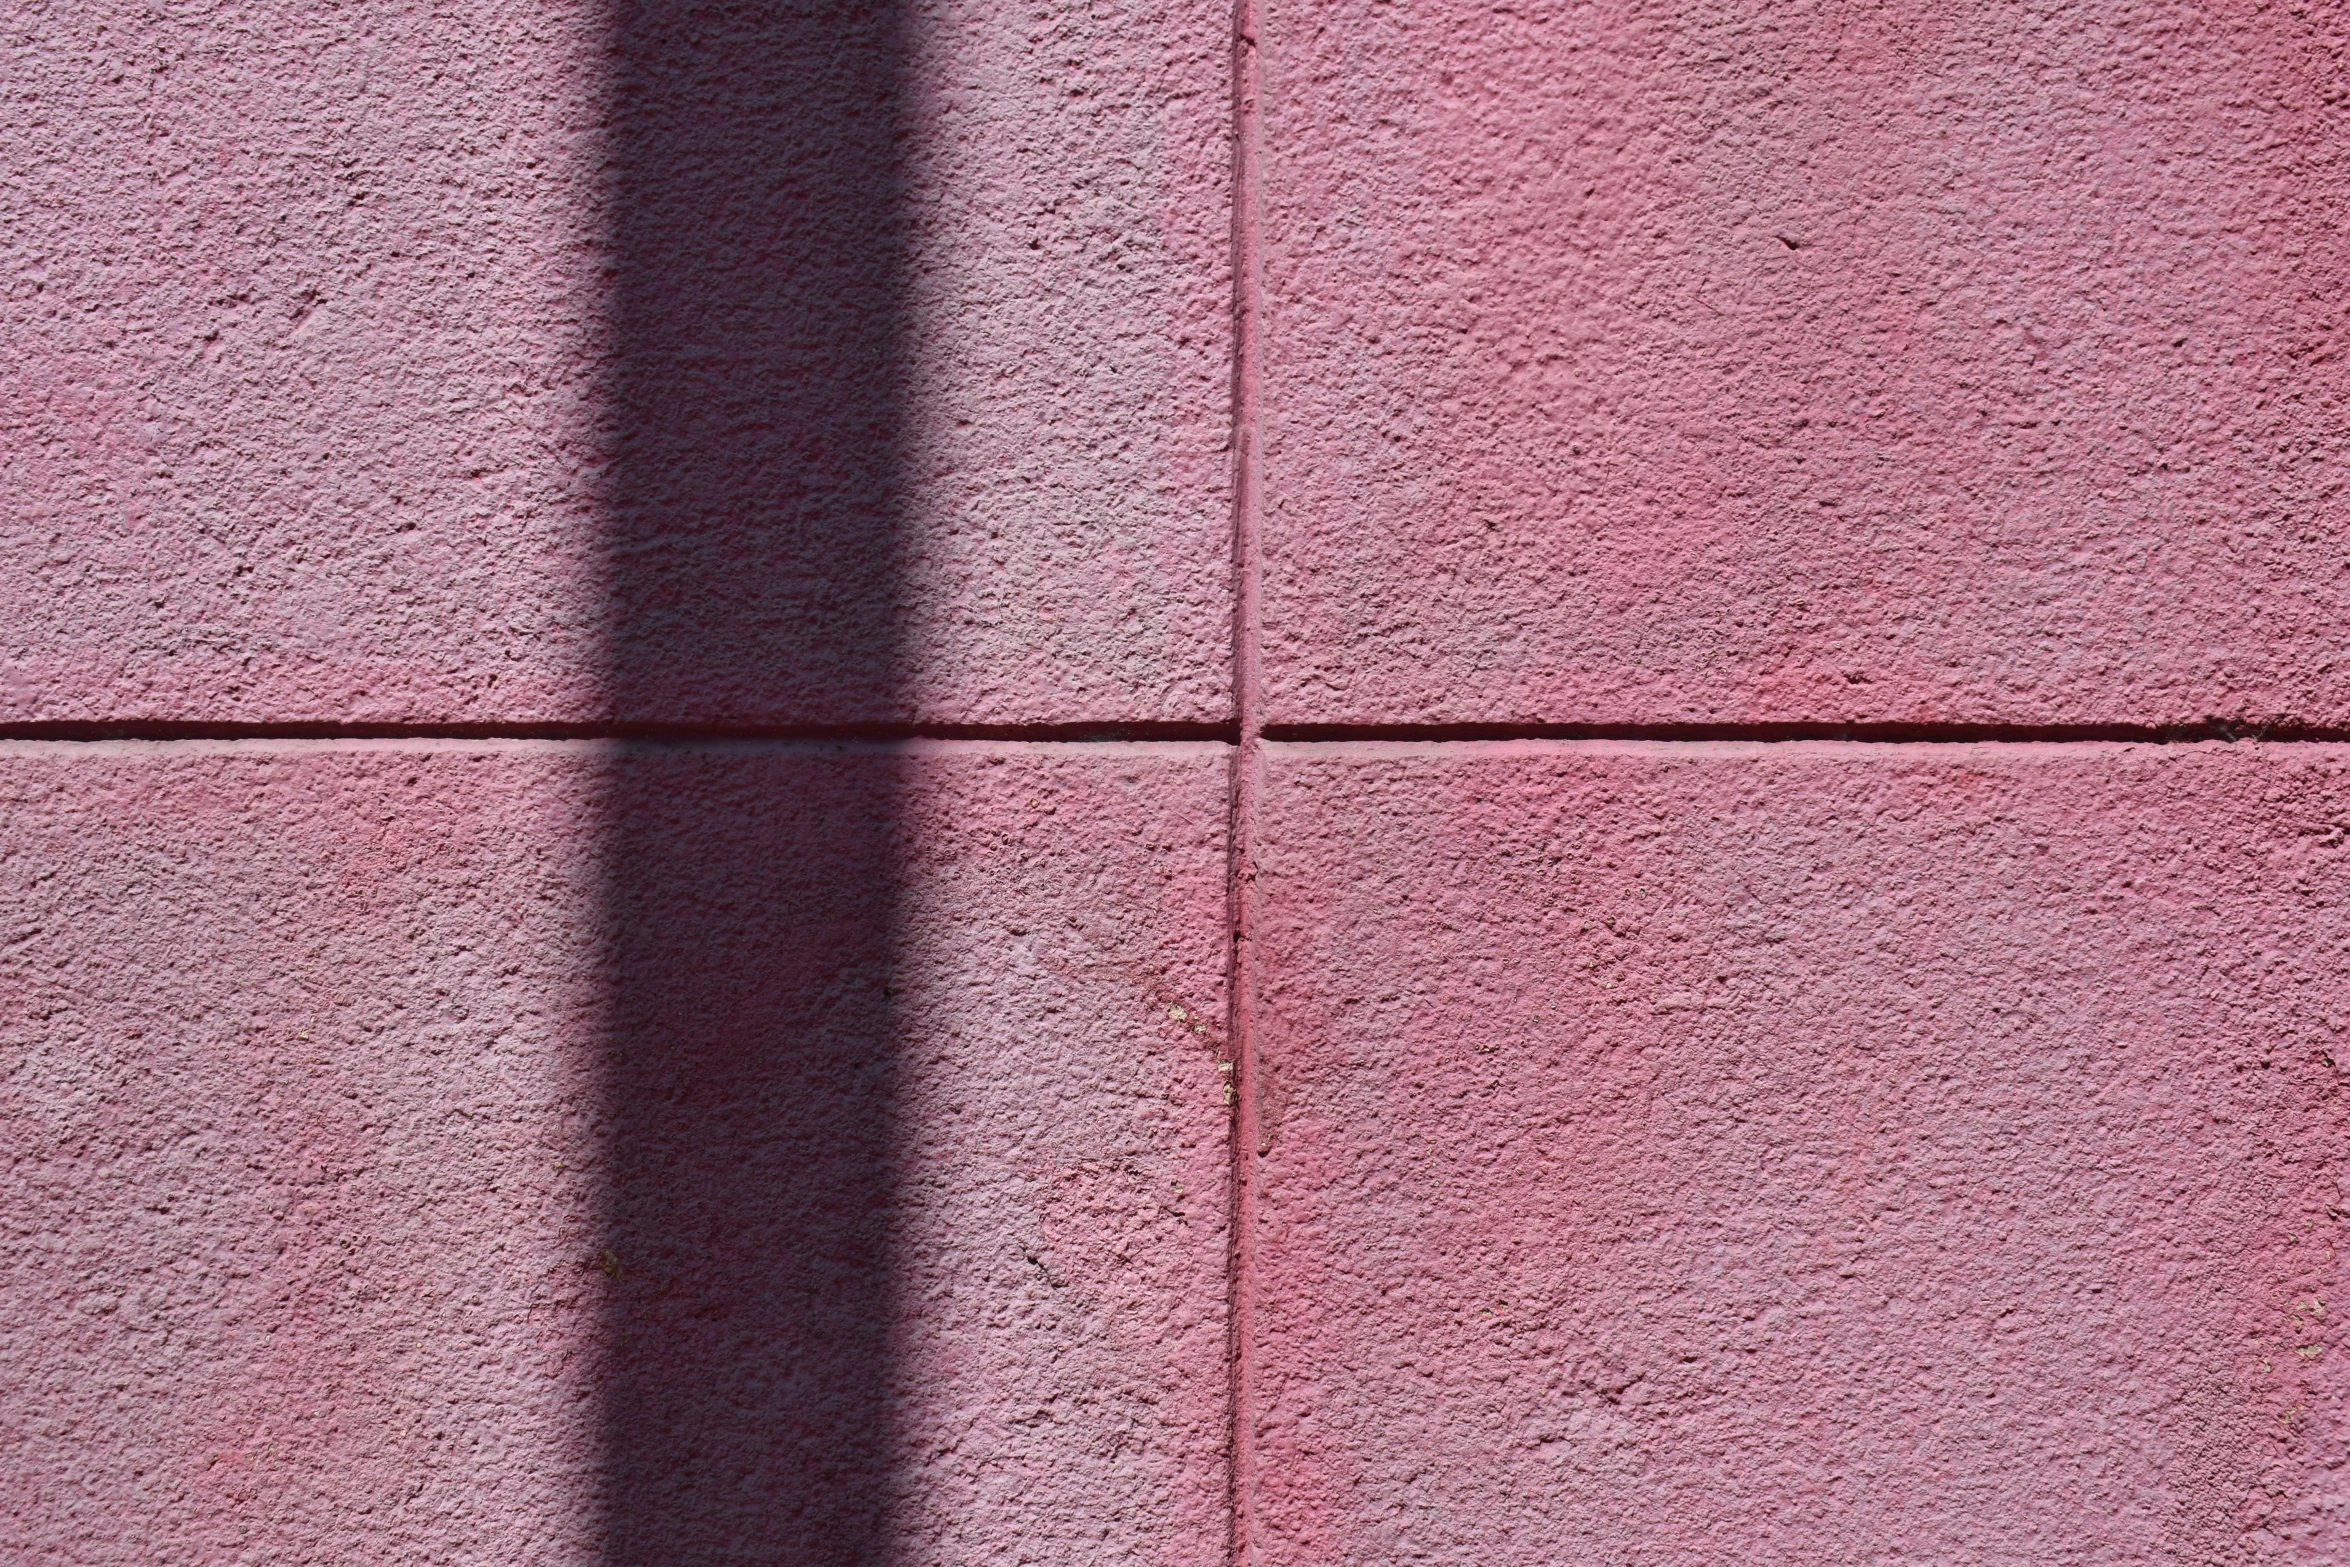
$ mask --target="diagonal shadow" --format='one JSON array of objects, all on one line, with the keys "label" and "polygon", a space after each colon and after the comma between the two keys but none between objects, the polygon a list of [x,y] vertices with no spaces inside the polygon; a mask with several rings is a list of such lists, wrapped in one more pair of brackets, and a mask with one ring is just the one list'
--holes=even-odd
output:
[{"label": "diagonal shadow", "polygon": [[[886,991],[894,913],[895,765],[871,750],[685,738],[624,744],[608,767],[605,829],[610,1033],[604,1063],[604,1559],[612,1563],[875,1562],[885,1554],[892,1062]],[[603,497],[610,578],[607,675],[614,717],[627,726],[706,730],[869,721],[895,716],[904,314],[903,24],[892,3],[622,1],[610,52],[615,348],[609,391],[615,453]]]}]

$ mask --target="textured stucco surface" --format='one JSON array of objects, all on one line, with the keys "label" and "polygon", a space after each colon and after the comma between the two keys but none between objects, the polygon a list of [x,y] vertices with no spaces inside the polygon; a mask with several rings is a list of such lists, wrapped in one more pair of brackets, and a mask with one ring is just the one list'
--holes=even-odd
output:
[{"label": "textured stucco surface", "polygon": [[2336,748],[1666,747],[1271,747],[1262,845],[1264,1126],[1254,1280],[1260,1562],[2337,1563],[2350,1551],[2350,1233],[2348,750]]},{"label": "textured stucco surface", "polygon": [[[1221,1017],[1224,759],[1211,748],[603,751],[532,743],[476,746],[0,747],[4,1201],[0,1201],[0,1555],[26,1563],[827,1560],[862,1538],[921,1560],[1213,1562],[1224,1546],[1226,1104],[1213,1037],[1168,1015]],[[661,874],[648,881],[609,860],[614,841]],[[878,846],[903,857],[894,881],[859,860]]]},{"label": "textured stucco surface", "polygon": [[[2350,10],[2248,0],[1543,0],[1497,7],[1386,0],[431,0],[20,0],[0,25],[0,729],[0,787],[0,1563],[142,1563],[1655,1564],[2209,1565],[2349,1562],[2350,746],[2058,744],[1257,743],[1261,724],[2350,726],[2342,225]],[[885,746],[721,739],[711,730],[892,724],[996,735]],[[1012,737],[1233,720],[1240,744]]]},{"label": "textured stucco surface", "polygon": [[1376,0],[1268,0],[1264,174],[1267,704],[1272,721],[2185,723],[2208,718],[2329,725],[2350,721],[2341,443],[2350,409],[2338,219],[2350,192],[2338,104],[2350,84],[2350,19],[2337,7],[2137,0],[1450,6]]},{"label": "textured stucco surface", "polygon": [[0,400],[0,718],[274,723],[332,720],[504,723],[618,716],[661,721],[1219,719],[1228,709],[1228,11],[1190,0],[1075,11],[961,0],[887,7],[519,4],[90,4],[15,5],[0,23],[0,159],[12,171],[0,231],[0,326],[12,353]]}]

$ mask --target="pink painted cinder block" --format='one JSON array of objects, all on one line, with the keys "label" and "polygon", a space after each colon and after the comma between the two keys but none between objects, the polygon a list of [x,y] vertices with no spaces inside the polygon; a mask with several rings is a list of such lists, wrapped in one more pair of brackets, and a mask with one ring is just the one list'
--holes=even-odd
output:
[{"label": "pink painted cinder block", "polygon": [[1226,1539],[1226,1120],[1222,1028],[1225,758],[1211,747],[648,748],[481,742],[0,747],[7,944],[0,948],[0,1252],[0,1556],[27,1562],[820,1560],[846,1552],[919,1560],[1218,1562]]},{"label": "pink painted cinder block", "polygon": [[2350,749],[2310,748],[1508,745],[1269,747],[1262,842],[1264,1105],[1252,1256],[1255,1559],[1263,1563],[2341,1562],[2350,1552],[2350,1054]]},{"label": "pink painted cinder block", "polygon": [[0,326],[12,353],[0,402],[0,721],[851,723],[1222,719],[1229,634],[1229,8],[1188,0],[1044,16],[983,0],[719,7],[458,0],[444,5],[227,3],[191,9],[101,0],[21,9],[2,24]]},{"label": "pink painted cinder block", "polygon": [[2341,439],[2350,408],[2338,216],[2350,199],[2339,121],[2350,20],[2339,8],[2173,0],[1815,4],[1450,6],[1363,0],[1268,0],[1265,133],[1266,697],[1272,722],[1666,723],[1828,721],[2166,725],[2220,719],[2338,727],[2350,719]]},{"label": "pink painted cinder block", "polygon": [[12,930],[0,967],[0,1137],[7,1149],[0,1280],[0,1556],[53,1563],[418,1560],[582,1561],[592,1555],[599,1419],[591,1388],[598,1356],[598,802],[593,771],[546,749],[10,747],[0,748],[0,880]]}]

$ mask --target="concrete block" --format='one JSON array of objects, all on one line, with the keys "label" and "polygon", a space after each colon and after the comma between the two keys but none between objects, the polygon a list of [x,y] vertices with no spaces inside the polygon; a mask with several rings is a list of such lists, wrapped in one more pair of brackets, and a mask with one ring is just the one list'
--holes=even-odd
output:
[{"label": "concrete block", "polygon": [[0,1555],[39,1562],[403,1561],[978,1560],[1017,1542],[1028,1560],[1215,1562],[1225,1542],[1227,1152],[1222,1051],[1225,757],[1213,747],[918,747],[908,750],[296,742],[0,747],[0,875],[10,922],[0,961],[5,1264],[0,1266]]},{"label": "concrete block", "polygon": [[2350,1195],[2349,748],[1521,745],[1272,747],[1263,808],[1263,1129],[1251,1257],[1254,1559],[1274,1563],[2321,1562],[2350,1553]]},{"label": "concrete block", "polygon": [[2333,236],[2350,184],[2335,128],[2350,35],[2338,11],[2174,0],[1673,6],[1641,3],[1468,9],[1371,0],[1268,0],[1265,180],[1267,707],[1274,723],[1957,723],[2030,726],[2350,723],[2350,673],[2333,631],[2350,613],[2340,461],[2350,368],[2339,347],[2344,264]]},{"label": "concrete block", "polygon": [[1080,14],[960,0],[869,7],[510,4],[167,7],[102,0],[22,9],[0,26],[0,153],[13,171],[0,226],[0,323],[14,356],[0,406],[0,719],[184,723],[996,723],[1221,719],[1230,639],[1228,11],[1187,0]]}]

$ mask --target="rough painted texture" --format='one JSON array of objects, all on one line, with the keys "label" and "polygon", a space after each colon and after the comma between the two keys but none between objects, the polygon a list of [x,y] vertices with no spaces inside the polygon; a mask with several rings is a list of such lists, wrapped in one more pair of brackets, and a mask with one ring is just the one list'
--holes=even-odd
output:
[{"label": "rough painted texture", "polygon": [[1271,747],[1260,868],[1267,954],[1259,1038],[1267,1073],[1256,1281],[1259,1562],[2338,1563],[2350,1554],[2350,1186],[2349,749],[1569,745],[1488,747]]},{"label": "rough painted texture", "polygon": [[54,1563],[579,1559],[592,1543],[596,1407],[584,1398],[595,1342],[596,799],[589,774],[542,753],[202,755],[16,746],[0,750],[0,885],[12,928],[0,971],[0,1138],[7,1150],[0,1326],[0,1555]]},{"label": "rough painted texture", "polygon": [[0,411],[0,718],[208,722],[641,720],[773,722],[1217,719],[1227,711],[1225,11],[1189,0],[1078,14],[961,0],[887,7],[510,4],[166,7],[106,0],[14,7],[0,26],[0,156],[12,171],[0,227],[0,323],[13,352]]},{"label": "rough painted texture", "polygon": [[[0,724],[1105,725],[1243,718],[1252,761],[1204,744],[0,743],[0,1558],[41,1562],[1054,1563],[1468,1563],[2205,1563],[2350,1561],[2344,749],[1274,746],[1254,769],[1256,722],[2350,724],[2342,507],[2342,15],[2250,0],[1595,0],[1480,7],[1407,0],[887,0],[19,0],[0,23]],[[1266,1073],[1237,1108],[1263,1130],[1229,1191],[1227,969],[1239,953]],[[1231,616],[1263,543],[1263,615]]]},{"label": "rough painted texture", "polygon": [[1457,720],[1604,723],[1823,721],[2170,724],[2205,719],[2350,723],[2350,674],[2336,630],[2350,613],[2340,469],[2350,390],[2337,219],[2350,197],[2338,105],[2350,82],[2338,8],[2162,0],[1670,4],[1634,0],[1485,8],[1362,0],[1267,0],[1266,259],[1267,698],[1272,722]]},{"label": "rough painted texture", "polygon": [[[598,750],[527,742],[478,746],[0,747],[7,944],[1,952],[0,1554],[29,1563],[823,1560],[861,1538],[910,1560],[1214,1562],[1224,1543],[1224,1097],[1213,1044],[1168,1013],[1221,1015],[1224,760],[1213,749]],[[698,853],[649,886],[611,858],[618,843],[647,863],[682,835]],[[881,844],[909,844],[894,882],[858,860]]]}]

